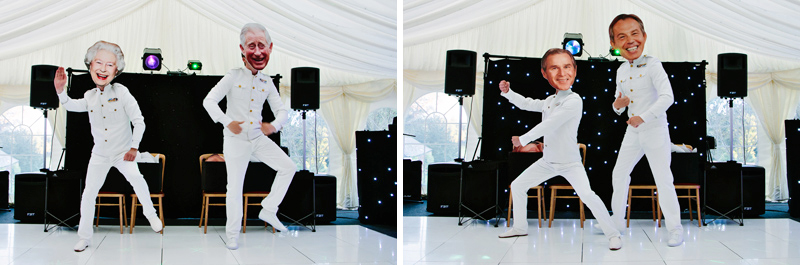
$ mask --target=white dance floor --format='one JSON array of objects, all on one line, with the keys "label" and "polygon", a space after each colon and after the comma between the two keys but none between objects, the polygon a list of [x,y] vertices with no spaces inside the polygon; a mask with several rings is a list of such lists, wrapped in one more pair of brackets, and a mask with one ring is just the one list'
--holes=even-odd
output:
[{"label": "white dance floor", "polygon": [[55,229],[45,233],[41,224],[0,224],[0,264],[27,265],[60,264],[127,264],[144,265],[148,264],[181,265],[212,264],[218,265],[241,264],[396,264],[398,259],[396,239],[358,225],[335,225],[318,226],[314,234],[310,230],[290,227],[290,232],[273,234],[258,226],[249,226],[247,232],[239,237],[239,250],[230,250],[225,247],[225,235],[224,226],[209,227],[208,234],[203,234],[203,229],[196,226],[166,226],[163,235],[153,233],[147,225],[137,226],[131,235],[125,228],[125,234],[119,234],[119,226],[103,225],[95,229],[92,245],[85,252],[77,253],[71,249],[78,240],[77,233],[67,228]]},{"label": "white dance floor", "polygon": [[800,223],[790,219],[744,219],[744,227],[729,221],[721,221],[698,228],[696,220],[691,224],[687,218],[683,220],[685,244],[672,248],[667,246],[668,234],[666,229],[658,228],[652,220],[631,220],[631,226],[623,236],[623,248],[618,251],[609,251],[607,240],[598,229],[593,229],[594,219],[587,220],[582,230],[578,219],[554,219],[552,228],[547,228],[546,221],[540,229],[536,219],[530,219],[529,236],[501,239],[496,236],[506,230],[505,221],[501,221],[497,228],[482,221],[471,222],[459,227],[456,217],[403,217],[403,264],[623,264],[652,265],[695,264],[750,264],[754,265],[773,264],[800,264]]}]

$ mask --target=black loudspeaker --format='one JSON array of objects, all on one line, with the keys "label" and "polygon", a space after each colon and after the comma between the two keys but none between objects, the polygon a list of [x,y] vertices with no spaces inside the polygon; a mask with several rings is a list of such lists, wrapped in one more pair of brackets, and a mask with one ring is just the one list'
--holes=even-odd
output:
[{"label": "black loudspeaker", "polygon": [[[743,188],[742,183],[742,164],[731,161],[726,162],[712,163],[707,163],[705,185],[705,198],[706,206],[715,209],[719,214],[712,211],[706,210],[706,214],[717,215],[726,213],[742,205],[743,198],[742,193]],[[738,209],[726,215],[731,218],[738,217],[740,212]]]},{"label": "black loudspeaker", "polygon": [[31,71],[30,100],[30,106],[34,108],[55,109],[59,107],[59,100],[54,88],[54,78],[58,66],[48,65],[33,65]]},{"label": "black loudspeaker", "polygon": [[421,189],[422,167],[422,161],[413,161],[409,159],[404,159],[403,162],[404,170],[403,177],[404,183],[403,194],[403,198],[408,200],[419,201],[421,200]]},{"label": "black loudspeaker", "polygon": [[298,67],[291,69],[291,108],[295,110],[314,110],[319,109],[320,97],[320,84],[319,69],[310,67]]},{"label": "black loudspeaker", "polygon": [[[14,218],[23,222],[42,223],[44,218],[45,178],[45,173],[24,173],[15,175],[15,205]],[[79,209],[82,189],[81,182],[81,178],[67,177],[57,177],[50,178],[49,184],[48,211],[57,218],[64,220],[78,213]],[[79,218],[73,218],[66,222],[70,225],[77,225]],[[52,217],[48,217],[50,222],[56,221]]]},{"label": "black loudspeaker", "polygon": [[738,53],[724,53],[718,55],[718,96],[725,98],[743,98],[747,96],[747,55]]},{"label": "black loudspeaker", "polygon": [[765,213],[765,171],[764,167],[752,165],[746,165],[742,167],[743,191],[744,215],[751,217],[762,215]]},{"label": "black loudspeaker", "polygon": [[447,50],[445,81],[445,94],[455,95],[472,96],[475,92],[475,82],[477,53],[473,51],[463,50]]},{"label": "black loudspeaker", "polygon": [[461,215],[467,217],[472,217],[478,214],[483,219],[491,219],[497,216],[500,209],[492,207],[498,206],[500,199],[499,194],[499,168],[500,162],[488,161],[472,161],[463,163],[461,199],[462,203]]},{"label": "black loudspeaker", "polygon": [[311,215],[314,211],[313,188],[314,190],[314,174],[306,170],[303,170],[296,172],[284,198],[279,207],[279,218],[288,221],[287,217],[305,224],[310,224],[313,220]]},{"label": "black loudspeaker", "polygon": [[787,177],[789,196],[789,212],[791,217],[800,218],[800,138],[800,120],[785,120],[786,151]]},{"label": "black loudspeaker", "polygon": [[315,199],[316,203],[316,215],[315,215],[317,224],[322,223],[327,223],[336,221],[336,177],[329,175],[315,175],[315,183],[316,195]]},{"label": "black loudspeaker", "polygon": [[9,176],[10,172],[8,171],[0,171],[0,209],[8,209],[9,203]]},{"label": "black loudspeaker", "polygon": [[14,219],[20,220],[22,222],[43,222],[44,218],[45,176],[43,173],[23,173],[15,175],[15,204]]},{"label": "black loudspeaker", "polygon": [[428,200],[426,210],[437,215],[454,216],[458,216],[459,196],[459,184],[461,173],[461,164],[452,162],[445,162],[443,163],[433,163],[428,165]]}]

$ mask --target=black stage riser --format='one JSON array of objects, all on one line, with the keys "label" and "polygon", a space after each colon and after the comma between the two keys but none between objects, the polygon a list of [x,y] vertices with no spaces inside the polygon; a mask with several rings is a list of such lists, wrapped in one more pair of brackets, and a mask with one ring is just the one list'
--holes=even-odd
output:
[{"label": "black stage riser", "polygon": [[359,219],[362,223],[395,225],[397,221],[396,215],[397,187],[396,131],[356,131],[357,179],[359,206]]},{"label": "black stage riser", "polygon": [[787,178],[789,189],[789,208],[790,216],[796,218],[800,218],[800,148],[797,147],[800,146],[800,120],[785,120],[786,146]]}]

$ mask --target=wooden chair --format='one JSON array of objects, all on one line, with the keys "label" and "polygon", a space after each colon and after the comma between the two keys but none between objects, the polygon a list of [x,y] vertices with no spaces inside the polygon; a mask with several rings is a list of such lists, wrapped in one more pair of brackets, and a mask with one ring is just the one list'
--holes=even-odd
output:
[{"label": "wooden chair", "polygon": [[[658,206],[658,202],[657,185],[629,185],[627,206],[627,220],[626,227],[629,227],[630,223],[630,219],[632,206],[632,198],[643,199],[651,199],[652,215],[653,221],[657,221],[656,216],[656,210]],[[650,192],[646,195],[633,195],[633,193],[638,190],[645,190]],[[659,226],[660,228],[660,221]]]},{"label": "wooden chair", "polygon": [[[269,195],[269,192],[259,191],[249,192],[243,193],[244,200],[243,227],[243,232],[241,233],[246,233],[246,226],[248,211],[248,206],[261,206],[260,200],[256,200],[256,202],[250,203],[248,199],[252,197],[254,198],[258,198],[263,200],[265,198]],[[273,227],[271,232],[275,233],[275,228]],[[265,221],[263,226],[267,227],[267,223]]]},{"label": "wooden chair", "polygon": [[[226,206],[225,202],[219,203],[211,203],[211,198],[226,198],[226,192],[207,192],[206,188],[204,183],[200,185],[203,187],[202,195],[202,199],[203,199],[201,207],[202,207],[201,213],[200,220],[198,227],[204,227],[204,233],[207,233],[208,211],[210,206]],[[203,165],[204,161],[213,155],[218,155],[215,153],[210,153],[208,154],[204,154],[199,157],[201,177],[203,173]],[[222,154],[217,154],[221,156]]]},{"label": "wooden chair", "polygon": [[[631,198],[651,198],[652,202],[653,215],[653,220],[657,222],[658,227],[661,227],[662,212],[658,200],[657,190],[655,185],[632,185],[629,189],[628,208],[627,212],[628,228],[630,222],[631,202]],[[699,191],[700,185],[693,183],[678,183],[674,184],[676,191],[681,190],[686,190],[688,195],[677,195],[677,199],[686,198],[688,201],[690,221],[694,221],[693,217],[692,200],[696,202],[698,221],[698,227],[702,227],[701,220],[700,200]],[[652,196],[632,196],[631,193],[634,186],[638,187],[641,186],[641,189],[649,189]],[[692,195],[692,191],[694,191],[694,195]]]},{"label": "wooden chair", "polygon": [[[163,200],[164,196],[163,189],[164,171],[165,167],[165,155],[157,153],[150,153],[155,157],[157,157],[160,163],[161,167],[160,189],[158,192],[150,191],[150,198],[157,198],[159,202],[152,204],[158,207],[158,211],[162,227],[165,226],[163,208]],[[131,235],[136,224],[135,223],[137,211],[137,206],[143,206],[139,203],[137,203],[138,197],[135,193],[131,194],[132,200],[131,221],[129,231]],[[163,227],[161,232],[163,235]]]},{"label": "wooden chair", "polygon": [[[120,234],[123,234],[123,222],[125,227],[127,227],[127,215],[125,203],[125,194],[116,192],[100,191],[97,196],[96,211],[96,227],[99,227],[99,214],[101,206],[115,206],[119,207],[120,223]],[[101,200],[103,198],[117,198],[117,203],[102,203]]]},{"label": "wooden chair", "polygon": [[[539,228],[543,227],[542,226],[542,211],[545,205],[543,197],[544,188],[540,185],[533,187],[529,189],[536,190],[537,195],[530,196],[529,194],[528,198],[537,198],[537,206],[538,210],[537,212],[537,216],[539,223]],[[507,227],[511,226],[510,225],[510,221],[512,217],[511,210],[512,212],[512,203],[513,203],[511,190],[509,188],[509,202],[508,215],[506,219],[507,221]],[[547,219],[546,214],[544,219]]]},{"label": "wooden chair", "polygon": [[[557,198],[569,198],[573,199],[577,198],[579,200],[581,228],[583,228],[585,219],[584,206],[581,199],[576,195],[559,195],[556,193],[560,190],[574,190],[570,184],[551,184],[550,187],[551,194],[550,199],[550,208],[548,228],[552,226],[552,221],[554,217],[555,205]],[[581,152],[582,156],[582,162],[585,166],[586,154],[586,145],[578,143],[578,146]]]}]

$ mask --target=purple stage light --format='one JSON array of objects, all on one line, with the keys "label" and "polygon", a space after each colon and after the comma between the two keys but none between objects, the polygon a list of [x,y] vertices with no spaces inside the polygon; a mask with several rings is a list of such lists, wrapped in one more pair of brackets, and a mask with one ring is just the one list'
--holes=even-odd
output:
[{"label": "purple stage light", "polygon": [[142,67],[143,65],[144,70],[157,71],[161,69],[163,57],[161,55],[161,48],[145,48],[143,54],[142,58],[143,62]]},{"label": "purple stage light", "polygon": [[145,64],[148,69],[153,69],[157,68],[160,64],[160,62],[159,58],[155,55],[150,55],[146,57]]}]

